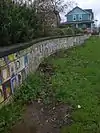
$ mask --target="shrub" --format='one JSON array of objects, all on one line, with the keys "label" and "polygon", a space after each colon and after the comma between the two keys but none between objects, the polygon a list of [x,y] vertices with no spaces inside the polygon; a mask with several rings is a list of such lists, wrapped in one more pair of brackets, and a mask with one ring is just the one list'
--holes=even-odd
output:
[{"label": "shrub", "polygon": [[39,17],[36,15],[35,10],[34,8],[29,7],[28,8],[26,4],[21,3],[21,4],[17,2],[18,3],[13,2],[10,0],[0,0],[0,18],[1,16],[0,21],[0,40],[1,44],[0,44],[1,46],[8,45],[21,42],[25,42],[34,38],[38,37],[41,29],[41,24],[39,22]]},{"label": "shrub", "polygon": [[49,30],[50,31],[46,34],[49,36],[58,36],[69,35],[73,35],[74,33],[72,28],[57,28],[53,29]]},{"label": "shrub", "polygon": [[74,30],[75,34],[79,34],[85,32],[83,30],[79,28],[75,28]]},{"label": "shrub", "polygon": [[66,28],[63,29],[65,35],[73,35],[74,33],[73,29],[70,27]]}]

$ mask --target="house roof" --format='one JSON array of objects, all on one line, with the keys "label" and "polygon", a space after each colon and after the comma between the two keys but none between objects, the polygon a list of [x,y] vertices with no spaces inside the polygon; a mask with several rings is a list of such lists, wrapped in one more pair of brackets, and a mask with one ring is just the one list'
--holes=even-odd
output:
[{"label": "house roof", "polygon": [[91,14],[92,13],[93,15],[92,9],[85,9],[85,10],[77,6],[74,8],[69,12],[64,16],[66,16],[70,13],[77,8],[78,8],[86,13]]},{"label": "house roof", "polygon": [[83,9],[86,11],[92,14],[92,18],[94,18],[94,15],[92,9]]},{"label": "house roof", "polygon": [[93,13],[92,10],[93,9],[83,9],[88,12]]}]

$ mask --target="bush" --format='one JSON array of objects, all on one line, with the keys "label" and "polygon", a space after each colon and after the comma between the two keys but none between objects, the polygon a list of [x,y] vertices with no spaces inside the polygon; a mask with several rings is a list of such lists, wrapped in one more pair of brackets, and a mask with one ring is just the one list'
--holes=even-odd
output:
[{"label": "bush", "polygon": [[70,27],[66,28],[63,29],[65,35],[73,35],[74,33],[73,29]]},{"label": "bush", "polygon": [[69,35],[73,35],[74,33],[72,28],[57,28],[53,29],[49,30],[50,31],[46,34],[49,36],[58,36]]},{"label": "bush", "polygon": [[75,34],[80,34],[85,32],[81,29],[77,28],[74,29]]},{"label": "bush", "polygon": [[1,46],[15,44],[13,43],[25,42],[34,38],[38,37],[41,29],[41,24],[39,22],[39,17],[36,15],[35,10],[35,9],[31,7],[27,7],[27,5],[22,3],[21,4],[17,2],[17,3],[11,1],[13,0],[0,0],[0,31],[0,38]]}]

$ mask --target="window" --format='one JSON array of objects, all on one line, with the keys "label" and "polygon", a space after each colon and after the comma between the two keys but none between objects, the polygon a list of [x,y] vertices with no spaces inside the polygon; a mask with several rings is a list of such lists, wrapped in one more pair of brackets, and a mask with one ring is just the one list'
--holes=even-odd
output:
[{"label": "window", "polygon": [[76,21],[76,15],[73,15],[73,21]]},{"label": "window", "polygon": [[79,21],[83,20],[82,19],[82,14],[81,14],[77,17],[79,17]]}]

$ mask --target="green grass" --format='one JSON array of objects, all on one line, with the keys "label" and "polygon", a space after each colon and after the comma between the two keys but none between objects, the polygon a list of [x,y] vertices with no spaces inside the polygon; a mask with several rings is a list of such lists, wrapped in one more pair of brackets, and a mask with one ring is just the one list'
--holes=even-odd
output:
[{"label": "green grass", "polygon": [[[61,57],[49,57],[47,61],[55,66],[56,66],[56,74],[51,78],[52,86],[53,89],[56,97],[59,101],[66,102],[72,105],[75,109],[72,114],[73,124],[70,126],[65,127],[62,129],[62,133],[100,133],[100,38],[94,37],[93,37],[86,42],[85,46],[81,47],[73,48],[67,51],[64,51],[60,52]],[[80,105],[82,109],[78,109],[78,105]]]},{"label": "green grass", "polygon": [[[65,51],[63,50],[59,52],[58,52],[57,56],[55,55],[51,56],[44,61],[48,63],[49,64],[53,64],[54,70],[54,75],[53,75],[49,78],[49,82],[48,83],[47,79],[43,73],[38,71],[33,75],[30,75],[27,80],[22,86],[16,93],[14,97],[14,102],[8,105],[0,110],[0,133],[8,133],[8,129],[10,129],[13,124],[21,117],[23,110],[26,107],[27,103],[28,103],[35,99],[41,98],[44,100],[45,104],[47,104],[51,102],[51,98],[55,100],[67,103],[73,107],[74,109],[72,113],[72,117],[73,121],[72,125],[63,127],[61,130],[61,133],[100,133],[100,38],[96,37],[93,37],[86,41],[85,46],[75,47]],[[82,108],[78,109],[78,105],[82,106],[80,107]]]}]

